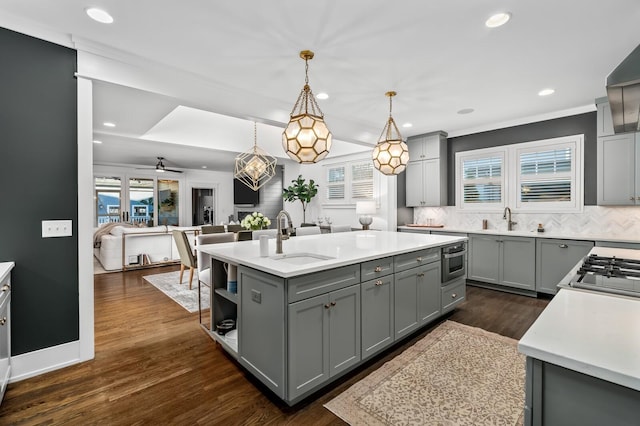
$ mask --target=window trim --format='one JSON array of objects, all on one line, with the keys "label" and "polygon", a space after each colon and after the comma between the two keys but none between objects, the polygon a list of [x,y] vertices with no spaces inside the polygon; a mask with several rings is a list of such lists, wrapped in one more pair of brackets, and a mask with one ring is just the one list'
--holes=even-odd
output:
[{"label": "window trim", "polygon": [[[573,135],[488,148],[457,152],[455,157],[456,171],[455,187],[456,205],[457,210],[467,212],[502,212],[508,205],[514,212],[527,213],[553,213],[557,212],[570,213],[578,213],[583,211],[584,203],[584,134]],[[524,203],[520,201],[520,184],[521,180],[520,167],[520,153],[550,150],[571,146],[572,151],[571,188],[571,202],[546,202]],[[500,153],[504,155],[502,179],[502,202],[481,204],[471,203],[463,203],[464,181],[462,177],[462,161],[467,159],[493,157]]]},{"label": "window trim", "polygon": [[[360,164],[365,164],[370,165],[373,169],[373,164],[370,159],[362,159],[344,162],[340,162],[329,164],[324,164],[323,167],[324,184],[326,188],[322,193],[322,200],[321,205],[329,207],[354,207],[357,201],[367,201],[376,200],[378,180],[377,174],[373,172],[371,180],[372,194],[370,198],[361,198],[363,197],[354,198],[352,192],[354,180],[352,174],[352,166]],[[330,184],[328,179],[329,175],[329,170],[335,168],[344,167],[345,171],[345,180],[339,185],[344,185],[345,195],[344,199],[332,200],[328,198],[328,186],[337,185],[336,183]],[[364,180],[359,180],[355,182],[361,182]]]}]

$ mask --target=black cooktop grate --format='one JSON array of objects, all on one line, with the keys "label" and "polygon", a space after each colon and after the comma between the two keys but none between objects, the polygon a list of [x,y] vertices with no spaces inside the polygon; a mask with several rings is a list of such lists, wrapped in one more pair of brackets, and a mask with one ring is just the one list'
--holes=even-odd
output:
[{"label": "black cooktop grate", "polygon": [[579,275],[578,282],[581,282],[585,275],[589,274],[600,275],[610,278],[628,278],[632,277],[636,278],[640,278],[640,260],[624,259],[613,257],[605,257],[592,254],[584,261],[582,266],[578,269],[577,274]]}]

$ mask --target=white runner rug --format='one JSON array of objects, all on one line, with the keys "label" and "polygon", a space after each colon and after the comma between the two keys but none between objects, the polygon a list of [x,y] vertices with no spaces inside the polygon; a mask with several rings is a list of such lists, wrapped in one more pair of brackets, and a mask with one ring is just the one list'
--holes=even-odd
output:
[{"label": "white runner rug", "polygon": [[[143,276],[143,279],[151,284],[184,308],[191,313],[198,311],[198,284],[197,279],[194,275],[191,291],[189,288],[188,279],[189,273],[186,269],[185,271],[182,284],[178,283],[180,271],[176,271],[148,276]],[[209,297],[210,293],[208,287],[201,285],[201,301],[203,310],[209,308]]]}]

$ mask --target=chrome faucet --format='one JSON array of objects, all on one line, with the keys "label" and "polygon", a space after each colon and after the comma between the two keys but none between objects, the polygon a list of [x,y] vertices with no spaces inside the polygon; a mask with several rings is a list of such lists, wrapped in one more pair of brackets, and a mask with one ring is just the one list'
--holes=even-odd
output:
[{"label": "chrome faucet", "polygon": [[513,229],[513,225],[517,224],[517,222],[512,221],[512,213],[510,208],[509,207],[505,207],[504,212],[503,219],[507,220],[508,226],[508,231],[512,231]]},{"label": "chrome faucet", "polygon": [[[277,224],[276,247],[276,254],[283,254],[282,247],[282,241],[288,239],[293,231],[292,222],[290,215],[285,210],[281,210],[278,214],[276,218]],[[282,231],[283,231],[282,226],[283,216],[286,216],[288,223],[288,227],[287,225],[285,236]]]}]

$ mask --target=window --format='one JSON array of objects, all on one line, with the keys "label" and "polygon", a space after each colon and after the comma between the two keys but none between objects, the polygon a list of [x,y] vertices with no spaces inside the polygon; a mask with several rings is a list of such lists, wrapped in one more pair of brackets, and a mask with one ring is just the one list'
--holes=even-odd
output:
[{"label": "window", "polygon": [[456,173],[458,180],[456,191],[456,204],[459,209],[470,211],[499,211],[508,205],[522,212],[531,211],[581,211],[583,203],[582,176],[583,153],[583,135],[571,136],[485,149],[456,153]]},{"label": "window", "polygon": [[577,191],[582,185],[581,172],[578,180],[579,168],[576,163],[576,157],[582,152],[576,140],[567,140],[564,144],[553,140],[548,143],[522,144],[526,146],[516,149],[517,174],[516,201],[514,205],[519,209],[532,210],[574,210],[581,207],[583,200],[578,201],[579,195]]},{"label": "window", "polygon": [[371,161],[361,161],[324,166],[326,171],[326,180],[325,203],[330,204],[354,204],[356,201],[373,199],[374,193],[374,180],[373,165]]},{"label": "window", "polygon": [[497,150],[481,150],[464,153],[457,158],[457,167],[459,171],[461,186],[457,203],[460,208],[467,210],[490,210],[502,208],[504,204],[505,170],[504,164],[505,158],[503,149]]}]

